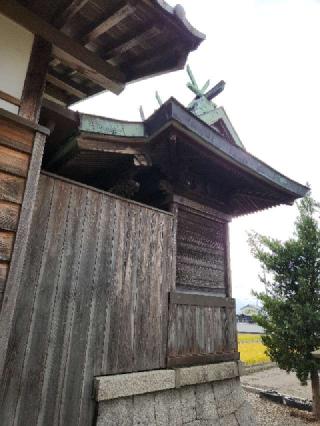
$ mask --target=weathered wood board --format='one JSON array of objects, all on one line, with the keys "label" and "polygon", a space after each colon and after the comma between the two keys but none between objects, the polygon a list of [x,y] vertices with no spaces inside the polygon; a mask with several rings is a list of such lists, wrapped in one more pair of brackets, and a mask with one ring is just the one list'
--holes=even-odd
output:
[{"label": "weathered wood board", "polygon": [[179,205],[177,212],[177,275],[176,281],[178,287],[203,291],[207,291],[226,296],[226,244],[225,246],[227,222],[217,218],[204,215],[200,212],[183,205]]},{"label": "weathered wood board", "polygon": [[38,193],[23,271],[9,343],[9,349],[0,388],[0,410],[2,414],[2,425],[91,425],[94,417],[94,403],[92,399],[93,376],[115,373],[164,368],[166,364],[166,355],[168,312],[168,292],[173,289],[173,216],[93,189],[50,176],[41,175]]},{"label": "weathered wood board", "polygon": [[230,282],[228,234],[228,223],[230,218],[226,215],[209,207],[179,196],[175,196],[173,204],[177,225],[176,252],[176,292],[170,294],[167,365],[169,367],[217,362],[238,359],[236,328],[235,301],[231,299]]},{"label": "weathered wood board", "polygon": [[20,214],[25,188],[26,180],[28,172],[35,134],[33,130],[27,128],[16,120],[4,116],[0,116],[0,262],[0,311],[8,272],[15,238],[15,234],[18,226]]},{"label": "weathered wood board", "polygon": [[0,262],[0,299],[2,298],[2,294],[4,290],[6,280],[8,271],[8,263],[6,262]]},{"label": "weathered wood board", "polygon": [[171,299],[169,313],[168,350],[168,366],[191,365],[205,363],[238,359],[237,344],[235,302],[233,299],[204,295],[183,294],[175,293]]}]

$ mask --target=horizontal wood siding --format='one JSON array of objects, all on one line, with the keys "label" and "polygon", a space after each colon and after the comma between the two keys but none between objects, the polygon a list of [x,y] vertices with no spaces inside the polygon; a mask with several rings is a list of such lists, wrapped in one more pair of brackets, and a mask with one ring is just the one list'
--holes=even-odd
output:
[{"label": "horizontal wood siding", "polygon": [[177,286],[189,289],[193,289],[209,291],[222,295],[226,295],[226,250],[225,243],[227,222],[217,218],[202,214],[193,209],[190,209],[186,206],[178,205],[177,228]]},{"label": "horizontal wood siding", "polygon": [[0,260],[9,262],[11,255],[13,247],[15,234],[13,232],[1,231],[0,232]]},{"label": "horizontal wood siding", "polygon": [[24,191],[35,134],[34,130],[27,128],[21,124],[4,117],[0,117],[0,263],[0,310],[12,252],[15,238],[15,234],[18,225],[21,206],[23,199]]},{"label": "horizontal wood siding", "polygon": [[6,262],[0,261],[0,298],[4,291],[6,280],[8,272],[8,263]]},{"label": "horizontal wood siding", "polygon": [[23,197],[24,192],[25,182],[24,178],[19,178],[15,176],[6,173],[0,172],[0,200],[12,202],[16,203],[20,205],[22,203]]},{"label": "horizontal wood siding", "polygon": [[9,345],[12,351],[8,354],[1,386],[0,409],[5,415],[1,422],[7,425],[93,425],[95,405],[92,396],[93,376],[162,368],[166,367],[166,356],[168,309],[168,292],[173,289],[173,219],[171,215],[60,179],[41,175],[38,194],[23,274],[23,282],[20,287]]},{"label": "horizontal wood siding", "polygon": [[[192,294],[181,298],[177,297],[170,303],[169,318],[168,347],[168,366],[187,365],[192,365],[210,362],[225,361],[238,358],[236,332],[236,326],[235,303],[230,304],[230,299],[221,298],[221,303],[215,299],[211,301],[212,306],[204,306],[210,304],[210,296],[207,296],[207,301],[204,300],[205,296],[199,296],[199,301],[196,296],[192,302]],[[179,304],[179,298],[182,304]]]}]

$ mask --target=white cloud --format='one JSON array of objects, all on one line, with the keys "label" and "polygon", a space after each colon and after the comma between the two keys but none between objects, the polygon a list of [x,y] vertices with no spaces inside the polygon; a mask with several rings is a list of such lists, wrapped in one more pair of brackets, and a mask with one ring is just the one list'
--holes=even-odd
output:
[{"label": "white cloud", "polygon": [[[216,101],[225,108],[248,151],[290,177],[303,183],[307,181],[312,185],[314,196],[320,200],[319,170],[320,120],[320,58],[319,51],[320,29],[320,2],[315,0],[180,0],[192,24],[207,35],[207,40],[188,58],[194,73],[201,83],[210,77],[212,84],[223,78],[227,83],[225,90]],[[246,240],[246,231],[250,229],[284,239],[290,235],[296,212],[294,207],[280,207],[264,212],[234,220],[231,226],[231,255],[234,295],[244,297],[250,295],[250,289],[259,287],[257,275],[258,268],[249,251]],[[111,94],[103,94],[78,105],[79,110],[95,114],[127,119],[139,119],[139,107],[142,103],[147,116],[158,106],[153,93],[158,90],[164,100],[172,95],[186,105],[193,96],[185,87],[188,76],[182,71],[141,82],[128,86],[122,95],[117,97]]]}]

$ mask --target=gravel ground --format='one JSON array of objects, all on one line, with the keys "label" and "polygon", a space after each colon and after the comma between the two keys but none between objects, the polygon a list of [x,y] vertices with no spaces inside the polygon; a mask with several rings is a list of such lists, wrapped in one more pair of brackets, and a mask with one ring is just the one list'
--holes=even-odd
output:
[{"label": "gravel ground", "polygon": [[252,407],[256,417],[257,422],[257,426],[300,426],[304,425],[315,426],[320,426],[320,422],[308,422],[305,420],[290,416],[290,408],[271,402],[261,399],[258,395],[251,393],[245,392],[247,399],[250,403]]},{"label": "gravel ground", "polygon": [[259,388],[278,391],[280,393],[304,399],[312,399],[311,385],[309,381],[307,386],[302,386],[294,373],[289,374],[282,370],[276,367],[268,370],[255,372],[251,374],[241,377],[241,384],[247,385]]}]

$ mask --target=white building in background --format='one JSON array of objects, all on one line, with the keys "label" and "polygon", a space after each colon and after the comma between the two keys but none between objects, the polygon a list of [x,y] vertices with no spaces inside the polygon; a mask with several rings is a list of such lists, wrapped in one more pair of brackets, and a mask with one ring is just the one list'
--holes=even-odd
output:
[{"label": "white building in background", "polygon": [[259,313],[260,309],[259,307],[251,304],[247,304],[240,309],[240,313],[237,317],[237,329],[238,333],[260,333],[258,334],[264,333],[264,329],[255,323],[252,317],[257,314]]},{"label": "white building in background", "polygon": [[240,315],[245,315],[243,316],[251,317],[259,313],[260,309],[259,307],[251,304],[248,304],[240,309]]}]

